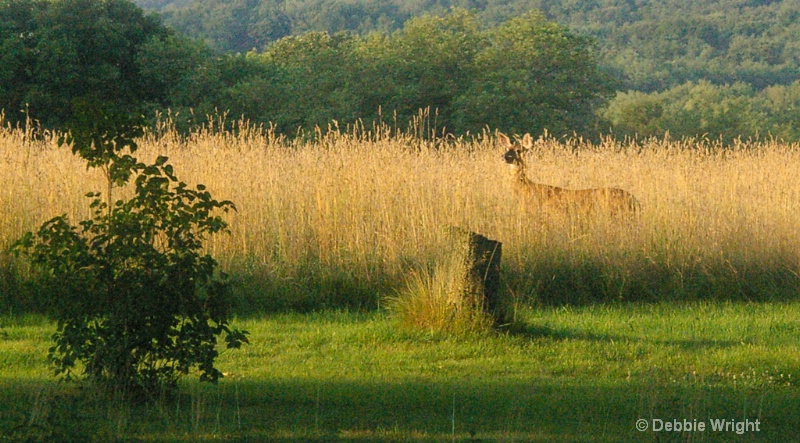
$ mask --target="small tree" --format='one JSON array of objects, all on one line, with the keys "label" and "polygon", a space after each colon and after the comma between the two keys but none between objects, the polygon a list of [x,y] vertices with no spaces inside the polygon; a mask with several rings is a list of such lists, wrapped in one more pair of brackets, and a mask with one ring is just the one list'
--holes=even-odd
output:
[{"label": "small tree", "polygon": [[[217,262],[209,255],[202,255],[202,243],[207,236],[227,229],[227,224],[212,212],[235,210],[233,202],[215,200],[202,184],[193,189],[177,179],[166,157],[160,157],[151,165],[144,164],[123,151],[136,152],[134,137],[140,132],[138,119],[101,103],[83,108],[70,134],[60,141],[70,143],[74,152],[105,173],[108,183],[106,199],[98,192],[88,192],[94,216],[74,226],[62,215],[45,222],[36,233],[29,232],[14,244],[15,251],[28,256],[39,271],[50,300],[49,310],[58,323],[49,357],[59,375],[71,380],[80,368],[85,378],[132,397],[152,398],[176,387],[178,378],[197,367],[202,381],[216,382],[222,375],[214,366],[218,336],[225,332],[228,348],[237,348],[247,340],[247,332],[229,328],[229,313],[223,274],[217,270]],[[127,200],[112,200],[112,191],[129,183],[135,176],[135,195]]]}]

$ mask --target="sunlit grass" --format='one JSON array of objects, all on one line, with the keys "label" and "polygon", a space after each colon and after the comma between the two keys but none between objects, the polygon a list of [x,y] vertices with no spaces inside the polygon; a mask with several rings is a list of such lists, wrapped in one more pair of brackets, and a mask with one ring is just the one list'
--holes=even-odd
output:
[{"label": "sunlit grass", "polygon": [[[693,303],[523,309],[517,330],[505,333],[458,335],[397,329],[395,322],[382,313],[360,314],[347,313],[287,314],[238,321],[238,326],[250,330],[252,345],[222,355],[218,367],[229,375],[215,387],[186,379],[179,399],[147,407],[111,403],[88,392],[53,382],[41,352],[53,327],[48,321],[3,320],[0,354],[14,363],[0,367],[0,428],[35,431],[30,422],[65,438],[83,433],[98,439],[137,439],[158,441],[349,440],[452,441],[467,441],[471,435],[492,441],[660,441],[666,434],[640,433],[633,428],[636,419],[760,419],[761,433],[745,437],[768,441],[792,441],[800,419],[797,413],[800,351],[796,337],[800,327],[799,303]],[[692,435],[710,441],[730,441],[736,434],[708,433]],[[31,358],[22,367],[18,358]]]},{"label": "sunlit grass", "polygon": [[[800,286],[800,234],[795,225],[800,216],[800,185],[793,165],[800,164],[799,146],[767,141],[724,148],[711,142],[651,141],[624,143],[608,139],[595,146],[581,141],[538,140],[527,158],[531,180],[567,188],[618,187],[633,193],[642,204],[641,216],[634,222],[598,219],[578,220],[543,215],[521,205],[511,191],[509,172],[500,158],[502,151],[490,133],[472,139],[432,142],[378,128],[319,131],[314,138],[290,141],[268,130],[239,123],[236,132],[209,125],[183,137],[166,123],[138,141],[142,159],[168,154],[182,181],[205,184],[215,197],[235,201],[239,211],[228,217],[233,234],[214,237],[207,248],[232,276],[241,313],[290,309],[313,310],[334,307],[373,308],[408,285],[407,276],[427,268],[439,255],[443,226],[459,226],[503,242],[504,281],[517,298],[527,303],[574,304],[601,302],[679,300],[794,300]],[[105,189],[99,173],[89,170],[65,148],[56,148],[56,134],[45,133],[36,138],[21,130],[5,127],[0,136],[0,248],[47,219],[65,212],[74,221],[88,217],[86,191]],[[1,257],[4,293],[13,292],[16,276],[25,274],[23,262],[10,265],[7,257]]]}]

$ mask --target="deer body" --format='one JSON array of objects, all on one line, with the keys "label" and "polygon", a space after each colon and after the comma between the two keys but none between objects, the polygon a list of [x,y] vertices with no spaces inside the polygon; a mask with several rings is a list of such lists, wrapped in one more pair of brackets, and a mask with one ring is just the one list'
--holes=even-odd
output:
[{"label": "deer body", "polygon": [[611,188],[570,189],[547,185],[533,182],[528,178],[526,164],[521,155],[533,145],[529,133],[524,136],[521,144],[514,144],[505,134],[499,134],[501,141],[509,148],[503,156],[504,160],[514,171],[514,189],[519,198],[528,206],[534,206],[546,211],[570,214],[577,213],[601,213],[605,212],[613,216],[633,214],[639,210],[639,203],[633,195],[623,189]]}]

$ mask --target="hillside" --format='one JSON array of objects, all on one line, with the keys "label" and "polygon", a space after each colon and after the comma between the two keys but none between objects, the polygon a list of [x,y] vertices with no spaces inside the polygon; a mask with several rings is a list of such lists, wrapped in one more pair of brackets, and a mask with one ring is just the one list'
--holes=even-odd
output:
[{"label": "hillside", "polygon": [[258,0],[135,0],[143,8],[160,12],[167,25],[186,35],[204,40],[213,48],[224,51],[244,52],[254,49],[260,51],[271,42],[282,37],[317,30],[332,33],[345,30],[365,33],[375,30],[388,32],[400,29],[408,18],[428,13],[441,13],[452,7],[464,7],[478,10],[480,19],[490,26],[531,9],[541,9],[548,18],[567,26],[575,32],[596,38],[601,56],[601,63],[620,79],[619,89],[649,92],[663,90],[690,81],[707,80],[715,84],[747,83],[757,90],[772,85],[788,85],[797,79],[800,62],[800,3],[795,1],[743,0],[700,0],[689,2],[678,0],[589,0],[580,2],[567,0],[447,0],[429,1],[319,0],[296,1]]},{"label": "hillside", "polygon": [[48,128],[64,127],[89,104],[103,104],[105,111],[137,119],[164,111],[176,116],[176,124],[186,130],[222,112],[292,135],[336,122],[344,126],[392,121],[404,129],[427,112],[425,133],[477,134],[490,127],[509,132],[588,137],[596,141],[605,133],[620,137],[693,137],[732,143],[740,139],[800,140],[800,4],[796,1],[752,2],[699,0],[686,5],[676,2],[601,0],[580,2],[529,0],[388,1],[344,0],[285,1],[269,0],[139,0],[149,14],[127,0],[10,0],[0,13],[0,106],[11,125],[33,118]]}]

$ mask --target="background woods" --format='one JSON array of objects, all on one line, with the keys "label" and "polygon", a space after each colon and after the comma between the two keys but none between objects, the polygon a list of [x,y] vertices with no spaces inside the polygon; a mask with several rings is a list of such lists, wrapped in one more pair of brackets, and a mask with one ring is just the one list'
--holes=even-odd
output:
[{"label": "background woods", "polygon": [[154,111],[170,111],[179,129],[203,123],[209,114],[229,112],[232,117],[273,124],[280,133],[292,134],[336,121],[340,124],[386,122],[403,128],[420,109],[430,109],[429,129],[460,134],[501,126],[505,131],[593,137],[606,133],[628,136],[704,137],[729,143],[738,137],[772,136],[789,141],[798,140],[800,89],[796,72],[800,61],[798,6],[792,2],[627,2],[450,1],[426,2],[309,1],[305,2],[241,1],[140,2],[152,15],[123,0],[70,0],[66,1],[6,0],[0,9],[0,106],[12,124],[31,116],[49,127],[57,127],[87,103],[100,103],[153,119]]}]

